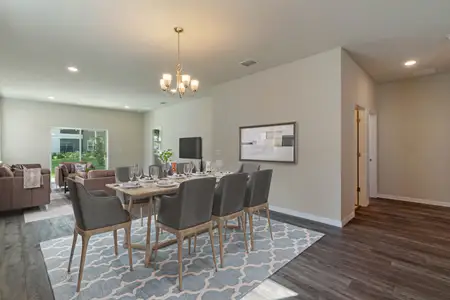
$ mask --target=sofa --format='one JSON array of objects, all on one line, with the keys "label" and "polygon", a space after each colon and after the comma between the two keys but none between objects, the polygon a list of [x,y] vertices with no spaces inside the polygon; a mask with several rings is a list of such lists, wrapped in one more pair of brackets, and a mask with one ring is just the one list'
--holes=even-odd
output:
[{"label": "sofa", "polygon": [[[50,204],[50,195],[51,191],[50,180],[50,169],[42,169],[41,174],[43,177],[43,184],[40,188],[24,189],[24,185],[23,170],[17,169],[13,170],[7,165],[2,165],[0,168],[0,211],[6,211],[38,206]],[[29,168],[41,168],[41,164],[23,164],[22,166]]]},{"label": "sofa", "polygon": [[[77,175],[81,177],[86,178],[89,171],[95,169],[91,163],[85,162],[60,162],[59,166],[55,167],[55,183],[57,187],[64,188],[64,192],[68,191],[67,183],[67,179],[70,178],[74,179]],[[86,170],[82,171],[76,171],[76,164],[82,164],[86,165]]]},{"label": "sofa", "polygon": [[108,195],[115,196],[116,194],[115,190],[110,189],[105,186],[107,184],[114,183],[116,182],[115,175],[115,170],[91,170],[87,172],[86,176],[78,176],[80,175],[75,176],[75,181],[80,183],[84,186],[86,190],[90,191],[97,190],[101,190],[105,191]]}]

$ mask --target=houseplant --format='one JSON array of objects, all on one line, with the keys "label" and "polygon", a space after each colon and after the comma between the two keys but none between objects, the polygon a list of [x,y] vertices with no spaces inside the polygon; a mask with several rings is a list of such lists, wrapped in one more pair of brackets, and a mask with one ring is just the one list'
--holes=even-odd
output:
[{"label": "houseplant", "polygon": [[160,151],[158,155],[160,160],[162,164],[162,168],[164,173],[164,176],[167,176],[168,171],[170,167],[170,159],[173,155],[173,153],[172,149],[169,149]]}]

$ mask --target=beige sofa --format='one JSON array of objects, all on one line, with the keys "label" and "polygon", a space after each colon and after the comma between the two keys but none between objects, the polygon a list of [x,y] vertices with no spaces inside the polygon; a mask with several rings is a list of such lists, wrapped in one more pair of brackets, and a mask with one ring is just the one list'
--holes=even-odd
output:
[{"label": "beige sofa", "polygon": [[88,190],[102,190],[112,196],[116,195],[115,190],[110,189],[105,186],[106,184],[115,183],[116,179],[115,178],[115,170],[91,170],[86,174],[86,178],[79,176],[75,176],[75,181],[80,183]]},{"label": "beige sofa", "polygon": [[[16,170],[12,171],[10,167],[6,165],[0,166],[0,211],[6,211],[38,206],[50,204],[50,195],[51,191],[50,182],[50,169],[42,169],[41,173],[43,177],[43,184],[40,188],[24,189],[24,185],[23,170]],[[41,168],[41,164],[24,164],[23,166],[27,168]]]}]

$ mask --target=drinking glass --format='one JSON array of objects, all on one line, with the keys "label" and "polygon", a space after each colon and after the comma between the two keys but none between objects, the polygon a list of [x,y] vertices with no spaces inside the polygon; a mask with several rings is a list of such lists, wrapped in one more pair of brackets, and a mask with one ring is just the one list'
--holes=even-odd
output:
[{"label": "drinking glass", "polygon": [[183,171],[185,175],[189,175],[190,163],[186,163],[185,165],[184,163],[183,170]]},{"label": "drinking glass", "polygon": [[152,168],[151,169],[151,173],[150,175],[153,180],[157,180],[159,177],[159,168],[154,167]]},{"label": "drinking glass", "polygon": [[129,169],[129,175],[130,181],[134,181],[132,180],[135,179],[135,173],[136,175],[135,166],[131,166]]}]

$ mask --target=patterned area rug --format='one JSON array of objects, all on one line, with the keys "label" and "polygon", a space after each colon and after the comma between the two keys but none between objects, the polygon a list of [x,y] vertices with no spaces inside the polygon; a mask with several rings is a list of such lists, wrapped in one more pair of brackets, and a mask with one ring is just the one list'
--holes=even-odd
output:
[{"label": "patterned area rug", "polygon": [[[211,248],[208,233],[198,236],[197,249],[188,254],[188,241],[184,241],[183,258],[183,292],[178,291],[178,278],[177,245],[159,249],[155,267],[154,258],[150,268],[144,267],[144,251],[133,250],[134,271],[129,272],[127,251],[119,246],[119,256],[114,256],[112,232],[95,236],[90,239],[84,272],[81,292],[77,295],[76,288],[81,248],[81,238],[78,238],[71,273],[67,274],[67,268],[72,240],[72,236],[65,237],[40,243],[56,300],[75,299],[120,299],[124,300],[139,299],[240,299],[264,280],[321,238],[323,234],[273,220],[272,224],[274,240],[270,239],[266,219],[255,217],[254,221],[255,237],[255,251],[245,254],[242,230],[227,230],[227,235],[224,241],[224,268],[220,268],[218,237],[215,233],[214,240],[218,266],[218,272],[214,271]],[[146,228],[140,226],[140,221],[136,219],[133,223],[132,234],[132,242],[145,243]],[[160,236],[161,241],[175,237],[167,232]],[[119,233],[120,244],[123,240],[122,229]],[[154,232],[152,232],[152,241],[154,241]]]},{"label": "patterned area rug", "polygon": [[50,202],[47,206],[37,207],[31,208],[24,210],[24,219],[25,223],[27,223],[47,219],[53,218],[65,215],[72,215],[73,213],[72,205],[69,199],[69,193],[65,194],[59,191],[53,191],[50,195]]}]

